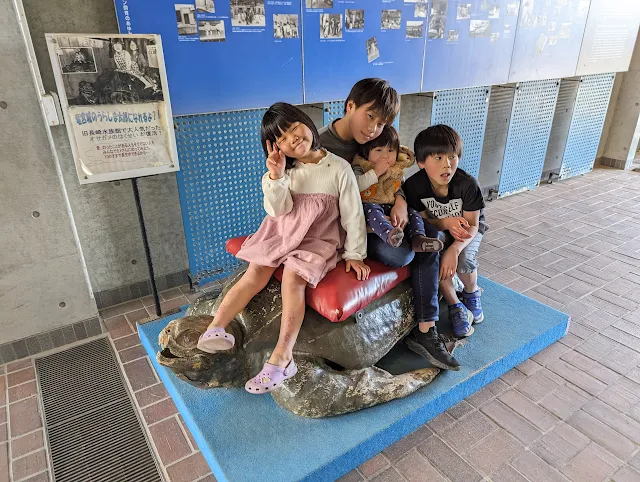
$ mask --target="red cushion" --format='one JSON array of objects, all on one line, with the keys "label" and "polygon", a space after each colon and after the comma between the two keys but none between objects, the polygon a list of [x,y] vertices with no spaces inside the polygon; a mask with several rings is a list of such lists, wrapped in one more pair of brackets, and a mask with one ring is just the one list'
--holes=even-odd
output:
[{"label": "red cushion", "polygon": [[[371,268],[370,277],[365,281],[358,281],[354,272],[345,272],[345,261],[340,261],[334,270],[330,271],[323,280],[319,282],[316,288],[306,288],[306,303],[321,315],[333,322],[341,322],[386,293],[409,277],[410,272],[408,267],[393,269],[377,261],[367,260],[366,262]],[[246,236],[229,239],[226,244],[226,251],[234,255],[238,252]],[[281,282],[283,269],[281,265],[276,271],[274,275]]]}]

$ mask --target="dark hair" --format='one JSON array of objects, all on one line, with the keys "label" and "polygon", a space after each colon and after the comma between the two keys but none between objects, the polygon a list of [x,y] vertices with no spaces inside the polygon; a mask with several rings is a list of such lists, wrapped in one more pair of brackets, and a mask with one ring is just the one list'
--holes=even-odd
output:
[{"label": "dark hair", "polygon": [[[268,158],[268,152],[266,142],[268,139],[273,145],[277,140],[294,122],[300,122],[306,125],[312,131],[313,139],[311,149],[315,151],[320,148],[320,139],[318,131],[310,117],[300,109],[290,104],[279,102],[272,105],[265,113],[262,120],[261,129],[261,142],[264,153]],[[286,168],[291,169],[295,164],[296,159],[286,156]]]},{"label": "dark hair", "polygon": [[395,128],[391,125],[385,125],[380,135],[376,138],[362,145],[360,151],[361,156],[368,160],[370,151],[376,148],[381,147],[389,146],[394,150],[399,151],[400,143],[398,134]]},{"label": "dark hair", "polygon": [[416,138],[414,144],[414,150],[417,162],[423,163],[428,156],[439,154],[455,153],[458,157],[462,157],[462,150],[463,144],[460,135],[452,128],[443,124],[438,124],[427,128],[419,133]]},{"label": "dark hair", "polygon": [[354,101],[356,108],[369,103],[374,102],[370,109],[377,113],[384,120],[385,124],[392,124],[400,109],[400,99],[396,90],[390,86],[388,82],[379,78],[367,78],[359,81],[353,86],[345,102],[344,108],[345,114],[347,110],[347,105],[349,101]]}]

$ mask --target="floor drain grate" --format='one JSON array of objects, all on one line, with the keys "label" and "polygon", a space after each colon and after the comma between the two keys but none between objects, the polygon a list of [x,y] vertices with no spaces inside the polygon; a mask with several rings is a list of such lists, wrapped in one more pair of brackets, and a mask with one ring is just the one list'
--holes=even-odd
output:
[{"label": "floor drain grate", "polygon": [[36,359],[36,369],[42,396],[45,423],[51,454],[55,482],[163,481],[161,477],[108,339],[102,338],[97,340],[44,357]]}]

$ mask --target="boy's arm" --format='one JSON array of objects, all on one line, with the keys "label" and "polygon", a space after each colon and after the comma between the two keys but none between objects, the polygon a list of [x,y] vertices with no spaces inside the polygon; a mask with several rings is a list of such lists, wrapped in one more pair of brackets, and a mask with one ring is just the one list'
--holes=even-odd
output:
[{"label": "boy's arm", "polygon": [[463,211],[463,218],[468,222],[469,226],[466,230],[470,236],[462,241],[456,240],[454,242],[449,249],[454,249],[458,255],[461,253],[464,248],[466,248],[478,232],[479,219],[480,215],[480,210],[475,211]]}]

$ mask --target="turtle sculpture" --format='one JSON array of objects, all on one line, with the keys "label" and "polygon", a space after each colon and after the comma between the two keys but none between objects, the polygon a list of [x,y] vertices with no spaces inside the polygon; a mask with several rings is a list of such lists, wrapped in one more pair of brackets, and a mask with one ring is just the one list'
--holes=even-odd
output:
[{"label": "turtle sculpture", "polygon": [[[294,351],[299,373],[270,394],[279,405],[297,415],[316,418],[348,413],[407,396],[431,382],[440,370],[434,367],[420,368],[395,375],[375,365],[415,326],[410,284],[406,280],[383,296],[341,323],[332,323],[308,307]],[[226,330],[235,337],[236,343],[232,350],[211,354],[196,349],[199,336],[205,331],[225,294],[241,278],[244,268],[231,275],[219,298],[217,293],[207,294],[197,299],[189,308],[185,317],[171,321],[159,335],[160,350],[156,356],[160,364],[169,368],[181,379],[202,388],[243,387],[246,381],[259,372],[276,344],[280,327],[281,307],[280,283],[273,278],[268,284],[228,326]],[[447,346],[451,351],[459,342],[451,336]]]}]

